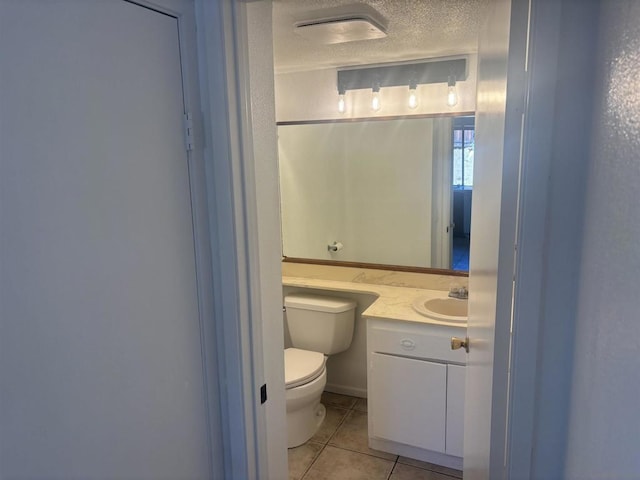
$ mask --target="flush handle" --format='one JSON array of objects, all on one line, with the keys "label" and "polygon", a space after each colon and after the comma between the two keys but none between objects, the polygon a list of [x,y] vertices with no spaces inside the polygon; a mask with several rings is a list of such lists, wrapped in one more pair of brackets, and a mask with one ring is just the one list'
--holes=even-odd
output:
[{"label": "flush handle", "polygon": [[456,350],[461,348],[465,348],[466,353],[469,353],[469,340],[467,336],[464,340],[458,337],[452,337],[451,340],[451,348],[452,350]]}]

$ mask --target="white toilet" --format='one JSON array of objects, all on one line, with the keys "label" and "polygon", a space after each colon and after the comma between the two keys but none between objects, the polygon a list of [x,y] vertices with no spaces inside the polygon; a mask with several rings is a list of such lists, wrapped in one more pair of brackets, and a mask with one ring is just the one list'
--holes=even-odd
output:
[{"label": "white toilet", "polygon": [[324,420],[326,413],[325,408],[320,402],[320,398],[326,384],[325,356],[345,351],[350,345],[352,340],[355,320],[356,301],[339,298],[305,294],[293,294],[285,296],[286,319],[293,347],[285,349],[285,371],[288,448],[301,445],[313,436]]}]

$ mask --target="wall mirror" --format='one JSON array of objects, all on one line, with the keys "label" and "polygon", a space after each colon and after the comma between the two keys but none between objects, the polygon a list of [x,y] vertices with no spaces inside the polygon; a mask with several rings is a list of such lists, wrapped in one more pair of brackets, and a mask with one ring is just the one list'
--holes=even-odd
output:
[{"label": "wall mirror", "polygon": [[474,122],[473,114],[462,113],[455,115],[423,115],[324,121],[280,122],[278,128],[283,245],[283,256],[287,259],[299,259],[384,265],[410,269],[434,268],[468,272],[471,209],[473,180]]},{"label": "wall mirror", "polygon": [[[473,117],[475,110],[478,37],[487,0],[465,0],[461,2],[431,2],[427,5],[367,0],[273,0],[274,79],[276,119],[278,126],[284,261],[369,264],[375,268],[414,271],[445,269],[446,273],[463,275],[468,268],[468,250],[473,180]],[[381,33],[373,36],[352,33],[336,35],[332,23],[351,18],[371,18]],[[300,26],[316,25],[305,34]]]}]

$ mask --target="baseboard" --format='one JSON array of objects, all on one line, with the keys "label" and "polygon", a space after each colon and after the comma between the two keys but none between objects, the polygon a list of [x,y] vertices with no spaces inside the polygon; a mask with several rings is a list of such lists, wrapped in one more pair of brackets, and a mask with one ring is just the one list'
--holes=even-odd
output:
[{"label": "baseboard", "polygon": [[350,386],[331,384],[327,384],[325,387],[325,391],[329,392],[357,397],[362,398],[367,398],[367,391],[365,387],[365,389],[350,387]]},{"label": "baseboard", "polygon": [[369,447],[373,449],[398,455],[459,470],[463,469],[463,459],[442,453],[423,449],[383,439],[369,437]]}]

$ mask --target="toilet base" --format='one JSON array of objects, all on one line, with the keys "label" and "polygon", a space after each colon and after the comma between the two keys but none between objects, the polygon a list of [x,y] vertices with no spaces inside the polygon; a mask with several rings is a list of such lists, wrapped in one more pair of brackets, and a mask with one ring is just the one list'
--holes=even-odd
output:
[{"label": "toilet base", "polygon": [[324,405],[318,402],[315,406],[300,410],[291,414],[287,414],[288,438],[288,448],[293,448],[301,445],[305,443],[316,433],[326,416],[326,409]]},{"label": "toilet base", "polygon": [[322,375],[311,382],[307,384],[287,390],[286,395],[287,412],[286,419],[287,420],[288,448],[296,447],[303,444],[309,440],[317,431],[326,417],[326,409],[320,402],[321,395],[326,384],[326,371],[323,371]]}]

